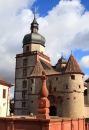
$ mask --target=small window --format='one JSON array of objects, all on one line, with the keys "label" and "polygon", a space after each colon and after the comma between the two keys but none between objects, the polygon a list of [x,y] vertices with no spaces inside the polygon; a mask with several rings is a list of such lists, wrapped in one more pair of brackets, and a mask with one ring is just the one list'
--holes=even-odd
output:
[{"label": "small window", "polygon": [[26,102],[22,102],[22,107],[26,107]]},{"label": "small window", "polygon": [[71,79],[74,80],[75,80],[75,75],[71,75]]},{"label": "small window", "polygon": [[84,91],[84,96],[87,96],[88,93],[86,88]]},{"label": "small window", "polygon": [[26,66],[28,62],[28,59],[23,59],[23,66]]},{"label": "small window", "polygon": [[23,76],[27,76],[27,69],[23,69]]},{"label": "small window", "polygon": [[80,84],[79,87],[80,88],[81,88]]},{"label": "small window", "polygon": [[57,82],[58,81],[58,77],[56,77]]},{"label": "small window", "polygon": [[56,86],[54,89],[54,92],[56,92]]},{"label": "small window", "polygon": [[32,87],[30,89],[32,92]]},{"label": "small window", "polygon": [[27,86],[27,81],[25,79],[23,82],[23,88],[26,88]]},{"label": "small window", "polygon": [[27,92],[26,91],[22,91],[22,98],[26,98],[27,94]]},{"label": "small window", "polygon": [[49,88],[49,92],[52,92],[52,85],[50,83]]},{"label": "small window", "polygon": [[69,89],[68,84],[67,86],[66,84],[65,89]]},{"label": "small window", "polygon": [[29,51],[29,46],[27,46],[26,49],[26,51]]},{"label": "small window", "polygon": [[3,89],[3,98],[6,98],[6,89]]},{"label": "small window", "polygon": [[31,82],[34,83],[34,79],[31,79]]},{"label": "small window", "polygon": [[22,110],[22,114],[26,114],[26,111],[24,110]]}]

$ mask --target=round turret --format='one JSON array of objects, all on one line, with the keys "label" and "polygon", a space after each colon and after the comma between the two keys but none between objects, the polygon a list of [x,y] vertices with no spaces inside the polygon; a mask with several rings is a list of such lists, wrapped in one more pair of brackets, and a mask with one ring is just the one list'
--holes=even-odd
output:
[{"label": "round turret", "polygon": [[61,57],[58,61],[56,65],[56,66],[57,71],[63,71],[65,66],[66,66],[67,62],[67,61],[62,55]]},{"label": "round turret", "polygon": [[63,89],[62,91],[64,96],[63,101],[63,111],[62,115],[65,117],[78,117],[76,118],[84,117],[84,88],[83,75],[84,75],[82,71],[80,70],[79,66],[73,56],[71,55],[67,63],[65,72],[63,74],[63,81],[62,85]]}]

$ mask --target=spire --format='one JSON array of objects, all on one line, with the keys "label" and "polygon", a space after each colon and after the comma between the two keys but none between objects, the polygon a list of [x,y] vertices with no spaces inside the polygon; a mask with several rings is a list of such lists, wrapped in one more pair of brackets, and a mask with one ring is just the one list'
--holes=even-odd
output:
[{"label": "spire", "polygon": [[31,24],[31,33],[35,32],[36,34],[38,31],[38,24],[36,20],[36,6],[34,9],[34,18],[32,23]]},{"label": "spire", "polygon": [[34,9],[34,20],[32,20],[36,23],[37,23],[36,20],[36,6]]},{"label": "spire", "polygon": [[63,53],[62,51],[61,57],[63,57]]}]

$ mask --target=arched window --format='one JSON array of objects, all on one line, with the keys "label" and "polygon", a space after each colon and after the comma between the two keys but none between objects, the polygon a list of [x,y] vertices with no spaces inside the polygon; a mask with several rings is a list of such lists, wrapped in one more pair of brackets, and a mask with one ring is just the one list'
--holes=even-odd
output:
[{"label": "arched window", "polygon": [[27,76],[27,69],[23,69],[23,76]]},{"label": "arched window", "polygon": [[87,96],[87,89],[85,89],[84,92],[84,96]]},{"label": "arched window", "polygon": [[23,66],[26,66],[28,62],[28,59],[26,58],[24,59],[23,60]]},{"label": "arched window", "polygon": [[27,86],[27,80],[24,80],[23,83],[23,88],[26,88]]}]

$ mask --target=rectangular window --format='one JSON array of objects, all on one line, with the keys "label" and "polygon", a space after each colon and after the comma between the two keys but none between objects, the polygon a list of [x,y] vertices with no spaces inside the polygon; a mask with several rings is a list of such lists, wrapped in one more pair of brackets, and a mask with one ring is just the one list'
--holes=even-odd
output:
[{"label": "rectangular window", "polygon": [[69,89],[69,86],[67,85],[66,84],[65,89]]},{"label": "rectangular window", "polygon": [[28,59],[23,59],[23,66],[26,66],[28,62]]},{"label": "rectangular window", "polygon": [[75,75],[71,75],[71,79],[74,80],[75,80]]},{"label": "rectangular window", "polygon": [[27,86],[27,81],[25,79],[23,82],[23,88],[26,88]]},{"label": "rectangular window", "polygon": [[22,91],[22,98],[26,98],[27,94],[27,92],[26,91]]},{"label": "rectangular window", "polygon": [[23,69],[23,76],[27,76],[27,69]]},{"label": "rectangular window", "polygon": [[6,98],[6,89],[3,89],[3,98]]},{"label": "rectangular window", "polygon": [[22,102],[22,107],[26,107],[26,102]]},{"label": "rectangular window", "polygon": [[54,89],[54,92],[56,92],[56,86]]},{"label": "rectangular window", "polygon": [[27,46],[26,49],[26,51],[29,51],[29,46]]}]

